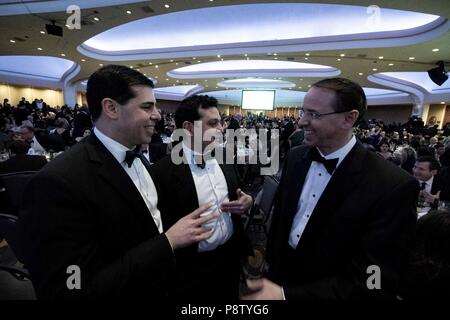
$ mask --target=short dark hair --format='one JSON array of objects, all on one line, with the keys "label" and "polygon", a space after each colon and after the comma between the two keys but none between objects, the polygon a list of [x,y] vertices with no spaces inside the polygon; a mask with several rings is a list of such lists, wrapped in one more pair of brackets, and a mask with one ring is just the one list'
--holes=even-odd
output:
[{"label": "short dark hair", "polygon": [[136,96],[130,87],[136,85],[142,85],[154,88],[153,82],[141,73],[128,67],[120,65],[107,65],[94,72],[90,77],[88,81],[86,94],[89,111],[93,120],[96,121],[100,116],[102,111],[102,107],[101,103],[104,98],[110,98],[123,105]]},{"label": "short dark hair", "polygon": [[201,117],[198,111],[200,108],[205,109],[213,108],[213,107],[217,108],[218,102],[216,98],[205,95],[194,95],[187,98],[182,101],[181,102],[175,113],[175,122],[177,128],[182,128],[183,121],[193,122],[200,119]]},{"label": "short dark hair", "polygon": [[439,171],[440,167],[441,167],[439,161],[433,156],[421,156],[415,161],[418,162],[429,162],[429,167],[430,171],[435,170]]},{"label": "short dark hair", "polygon": [[361,86],[355,82],[348,79],[342,78],[330,78],[317,81],[312,87],[328,89],[334,91],[336,96],[334,110],[340,112],[350,111],[354,109],[359,110],[359,115],[355,125],[359,124],[365,115],[367,110],[367,101],[366,96]]}]

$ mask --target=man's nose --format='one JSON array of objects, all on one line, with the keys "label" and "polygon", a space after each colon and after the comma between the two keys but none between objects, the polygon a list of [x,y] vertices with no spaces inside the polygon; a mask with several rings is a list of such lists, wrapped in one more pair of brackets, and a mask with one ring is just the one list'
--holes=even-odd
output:
[{"label": "man's nose", "polygon": [[161,119],[161,115],[159,111],[155,108],[153,112],[151,114],[151,119],[155,121],[160,121]]}]

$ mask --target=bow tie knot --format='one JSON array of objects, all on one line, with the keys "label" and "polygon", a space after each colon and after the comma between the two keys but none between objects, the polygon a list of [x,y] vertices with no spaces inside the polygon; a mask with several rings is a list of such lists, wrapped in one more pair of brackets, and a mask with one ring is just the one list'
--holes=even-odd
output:
[{"label": "bow tie knot", "polygon": [[147,160],[143,154],[139,149],[139,147],[136,147],[134,150],[126,151],[125,161],[130,169],[133,163],[136,158],[139,158],[144,164],[145,166],[145,161]]},{"label": "bow tie knot", "polygon": [[336,168],[339,158],[327,159],[321,156],[317,149],[317,148],[314,147],[310,149],[310,156],[312,161],[315,161],[323,164],[329,174],[332,175],[332,174]]}]

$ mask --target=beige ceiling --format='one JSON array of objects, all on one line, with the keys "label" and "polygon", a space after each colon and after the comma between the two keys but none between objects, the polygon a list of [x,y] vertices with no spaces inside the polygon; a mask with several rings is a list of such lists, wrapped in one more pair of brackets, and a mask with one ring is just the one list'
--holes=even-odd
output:
[{"label": "beige ceiling", "polygon": [[[102,64],[107,62],[86,57],[79,53],[75,47],[91,37],[110,28],[134,20],[175,11],[205,7],[254,3],[292,2],[299,3],[312,1],[251,1],[229,0],[188,0],[164,1],[154,0],[131,4],[82,10],[82,30],[69,30],[64,27],[64,38],[39,33],[50,20],[56,20],[58,25],[64,25],[68,15],[64,12],[32,14],[13,16],[0,16],[0,55],[40,55],[60,57],[64,52],[65,58],[81,64],[81,71],[76,80],[85,79]],[[315,51],[305,60],[305,52],[278,53],[277,60],[287,60],[332,66],[342,70],[342,76],[358,81],[362,86],[383,88],[368,81],[367,76],[377,72],[400,71],[425,71],[434,66],[437,61],[442,60],[446,61],[448,66],[450,62],[450,31],[443,35],[430,41],[414,45],[400,47]],[[169,77],[165,74],[171,70],[201,60],[202,62],[217,61],[216,55],[207,57],[175,59],[142,60],[128,61],[119,63],[138,68],[142,72],[158,80],[158,87],[169,86],[176,84],[197,84],[205,86],[205,91],[216,90],[216,84],[224,79],[212,79],[178,80]],[[380,7],[420,12],[450,17],[450,0],[441,0],[411,1],[407,0],[385,1],[342,1],[327,0],[314,3],[349,4],[367,6],[375,4]],[[317,80],[313,78],[290,78],[286,80],[294,82],[299,90],[308,90],[307,86]],[[265,54],[249,54],[250,59],[272,59],[275,57]],[[245,59],[244,55],[221,55],[225,59]],[[338,61],[340,53],[345,53],[345,57]],[[93,17],[100,17],[100,22],[94,22]],[[169,10],[163,6],[167,3],[171,4]],[[409,60],[410,55],[416,57],[414,61]],[[125,14],[127,10],[133,11],[131,15]],[[431,52],[435,48],[439,48],[440,52]],[[16,43],[11,43],[9,39],[15,39]],[[43,51],[38,51],[36,47],[42,47]],[[378,56],[383,56],[384,60],[379,60]],[[387,65],[394,62],[394,66]],[[363,77],[357,74],[364,73]],[[371,70],[377,68],[376,72]]]}]

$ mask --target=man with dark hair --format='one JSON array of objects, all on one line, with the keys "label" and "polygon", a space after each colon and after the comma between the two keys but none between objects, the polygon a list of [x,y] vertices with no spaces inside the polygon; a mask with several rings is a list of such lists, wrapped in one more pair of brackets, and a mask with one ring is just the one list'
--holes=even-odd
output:
[{"label": "man with dark hair", "polygon": [[249,281],[249,289],[255,291],[245,299],[328,300],[357,299],[395,299],[399,276],[406,261],[406,254],[414,233],[416,218],[416,204],[419,187],[414,178],[372,152],[365,149],[353,136],[353,128],[366,112],[367,104],[364,92],[358,84],[343,78],[324,79],[313,85],[305,96],[299,124],[304,130],[304,145],[290,150],[286,160],[277,195],[267,249],[268,279]]},{"label": "man with dark hair", "polygon": [[418,181],[420,185],[419,203],[424,202],[430,207],[436,209],[440,200],[449,200],[450,186],[450,179],[449,181],[447,170],[440,171],[440,162],[433,156],[422,156],[417,159],[413,168],[413,175]]},{"label": "man with dark hair", "polygon": [[26,191],[27,197],[21,212],[22,241],[26,251],[26,261],[38,298],[51,299],[88,299],[114,297],[138,298],[150,301],[166,297],[167,289],[175,264],[173,251],[209,237],[211,233],[200,226],[217,216],[199,217],[209,208],[205,205],[174,223],[170,228],[166,227],[157,208],[158,198],[155,185],[148,171],[149,164],[135,146],[150,142],[155,122],[160,119],[153,91],[153,83],[142,74],[125,66],[108,65],[91,74],[87,87],[87,98],[95,123],[94,132],[58,157],[36,175],[29,183]]},{"label": "man with dark hair", "polygon": [[[211,221],[203,227],[211,229],[211,237],[176,252],[177,268],[173,298],[177,300],[227,301],[239,298],[240,260],[250,252],[249,243],[245,237],[241,217],[252,205],[252,197],[238,189],[238,178],[233,164],[221,164],[207,152],[207,146],[213,141],[212,137],[217,137],[223,133],[216,98],[205,96],[192,96],[182,101],[175,114],[175,121],[178,129],[184,129],[186,134],[180,145],[184,163],[176,164],[172,159],[177,155],[174,148],[171,156],[167,156],[151,167],[152,175],[160,188],[160,208],[163,219],[168,222],[165,227],[170,227],[172,223],[186,215],[194,208],[207,203],[213,204],[207,216],[214,210],[221,212],[219,218]],[[197,130],[193,127],[201,125],[201,133]],[[195,149],[196,141],[201,150]],[[210,132],[210,138],[206,138]]]}]

